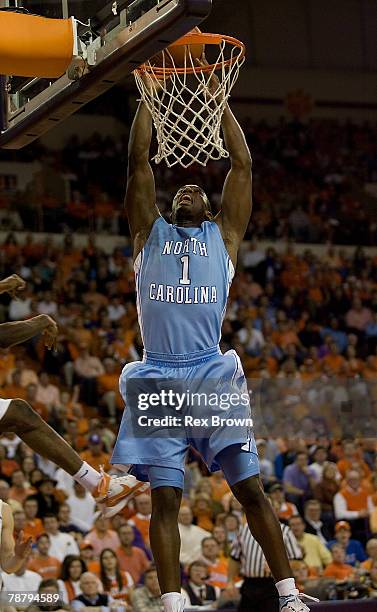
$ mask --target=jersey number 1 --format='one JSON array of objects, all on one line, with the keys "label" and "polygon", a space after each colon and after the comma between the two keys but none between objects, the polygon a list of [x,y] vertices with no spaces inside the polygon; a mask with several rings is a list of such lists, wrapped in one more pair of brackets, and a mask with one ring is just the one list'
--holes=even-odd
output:
[{"label": "jersey number 1", "polygon": [[179,282],[180,282],[180,285],[184,285],[186,286],[191,284],[191,281],[189,277],[189,257],[190,256],[186,255],[182,257],[181,256],[182,268],[183,268],[182,273],[182,277]]}]

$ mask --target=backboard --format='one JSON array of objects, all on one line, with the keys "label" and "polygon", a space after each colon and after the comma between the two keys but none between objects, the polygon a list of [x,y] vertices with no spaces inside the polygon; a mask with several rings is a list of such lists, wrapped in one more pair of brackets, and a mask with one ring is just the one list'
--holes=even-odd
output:
[{"label": "backboard", "polygon": [[55,19],[74,17],[76,49],[71,65],[64,75],[57,79],[32,78],[28,77],[0,76],[0,147],[18,149],[32,142],[55,125],[122,80],[138,66],[199,24],[210,14],[213,0],[117,0],[107,3],[102,0],[24,0],[0,0],[0,8],[6,10],[17,10]]}]

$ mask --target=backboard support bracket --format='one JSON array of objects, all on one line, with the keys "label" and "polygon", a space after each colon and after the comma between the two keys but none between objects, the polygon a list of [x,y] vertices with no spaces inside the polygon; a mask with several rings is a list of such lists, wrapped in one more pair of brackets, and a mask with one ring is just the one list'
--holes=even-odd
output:
[{"label": "backboard support bracket", "polygon": [[[50,83],[39,93],[19,107],[11,109],[10,96],[5,86],[5,79],[0,79],[0,148],[19,149],[34,141],[54,126],[121,81],[138,66],[198,25],[209,15],[212,7],[212,0],[165,0],[157,4],[134,21],[129,21],[124,13],[139,1],[136,0],[120,12],[120,23],[112,30],[108,30],[94,41],[90,47],[92,55],[90,59],[91,64],[83,76],[72,78],[73,73],[68,70],[62,77]],[[114,3],[109,3],[107,12],[102,8],[103,15],[114,17],[112,9]],[[120,1],[118,5],[125,4]]]}]

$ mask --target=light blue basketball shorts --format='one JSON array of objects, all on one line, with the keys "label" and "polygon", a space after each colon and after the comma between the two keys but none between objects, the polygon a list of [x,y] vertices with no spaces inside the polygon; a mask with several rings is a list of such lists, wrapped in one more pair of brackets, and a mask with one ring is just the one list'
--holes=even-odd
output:
[{"label": "light blue basketball shorts", "polygon": [[190,446],[200,454],[210,471],[223,470],[230,485],[259,474],[259,462],[252,427],[250,400],[245,377],[239,357],[233,349],[222,355],[218,346],[206,351],[185,355],[164,355],[147,352],[143,361],[125,365],[120,378],[120,391],[125,403],[125,408],[111,462],[116,465],[132,465],[130,472],[140,480],[151,480],[152,489],[161,484],[183,488],[183,480],[185,459]]}]

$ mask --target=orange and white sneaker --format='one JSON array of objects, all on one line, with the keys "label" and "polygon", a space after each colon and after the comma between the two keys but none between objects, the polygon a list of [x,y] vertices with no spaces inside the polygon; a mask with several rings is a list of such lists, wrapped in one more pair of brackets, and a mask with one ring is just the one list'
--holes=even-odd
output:
[{"label": "orange and white sneaker", "polygon": [[106,518],[111,518],[121,511],[131,499],[145,493],[149,488],[149,483],[138,481],[133,475],[127,474],[120,476],[112,476],[102,471],[102,476],[96,490],[93,494],[94,499],[101,506],[102,514]]}]

